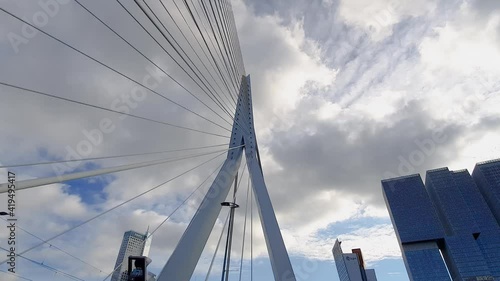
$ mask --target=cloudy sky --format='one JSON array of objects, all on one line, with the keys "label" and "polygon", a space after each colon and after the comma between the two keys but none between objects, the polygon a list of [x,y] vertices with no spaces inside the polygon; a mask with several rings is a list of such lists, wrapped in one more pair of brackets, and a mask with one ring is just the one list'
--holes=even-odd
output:
[{"label": "cloudy sky", "polygon": [[[376,269],[379,281],[408,280],[398,245],[382,196],[379,180],[447,166],[451,169],[472,169],[475,163],[500,156],[500,66],[500,3],[495,0],[392,1],[386,0],[231,0],[246,71],[251,76],[255,124],[265,177],[285,242],[298,280],[339,280],[330,251],[336,238],[341,239],[345,251],[361,247],[368,266]],[[145,55],[138,53],[73,0],[33,1],[0,0],[0,110],[0,165],[7,165],[177,150],[183,151],[54,165],[42,165],[0,169],[0,183],[7,182],[7,171],[15,172],[17,181],[162,159],[181,159],[168,163],[81,180],[17,191],[18,252],[36,245],[138,195],[166,182],[156,189],[17,258],[18,277],[1,272],[1,280],[71,280],[73,275],[83,280],[102,280],[112,271],[124,231],[154,229],[174,213],[153,235],[151,271],[158,274],[170,255],[223,160],[232,121],[174,61],[180,59],[132,0],[110,1],[78,1]],[[202,69],[210,64],[192,37],[193,49],[185,43],[172,18],[188,36],[190,32],[181,15],[188,15],[181,1],[164,0],[172,19],[156,0],[147,0],[192,60],[196,60],[204,76],[219,74]],[[273,280],[255,205],[253,211],[254,280]],[[241,188],[237,198],[241,206],[237,214],[231,278],[238,278],[248,177],[243,161],[241,168]],[[223,209],[192,280],[204,280],[228,211]],[[148,77],[158,95],[145,91],[134,82],[8,15],[6,11],[35,25],[49,34],[138,82]],[[148,120],[113,113],[10,87],[5,83],[143,117]],[[249,223],[245,240],[242,280],[250,280]],[[220,280],[222,251],[218,251],[210,280]],[[0,232],[0,247],[7,248],[8,234],[4,226]],[[124,8],[130,11],[151,33],[157,43],[137,24]],[[7,195],[0,194],[0,209],[7,209]],[[153,61],[180,84],[176,83],[148,61]],[[190,128],[196,131],[172,127],[166,123]],[[202,58],[195,58],[195,49]]]}]

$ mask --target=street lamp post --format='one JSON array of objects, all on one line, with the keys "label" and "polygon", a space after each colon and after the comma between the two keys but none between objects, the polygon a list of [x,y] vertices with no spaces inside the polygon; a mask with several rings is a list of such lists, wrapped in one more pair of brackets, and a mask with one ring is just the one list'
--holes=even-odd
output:
[{"label": "street lamp post", "polygon": [[230,214],[227,237],[225,253],[223,263],[223,269],[222,274],[221,281],[228,281],[229,274],[230,260],[232,242],[234,223],[234,215],[235,209],[240,206],[236,203],[236,196],[238,177],[238,173],[236,173],[234,184],[233,202],[222,202],[220,206],[225,206],[230,207]]}]

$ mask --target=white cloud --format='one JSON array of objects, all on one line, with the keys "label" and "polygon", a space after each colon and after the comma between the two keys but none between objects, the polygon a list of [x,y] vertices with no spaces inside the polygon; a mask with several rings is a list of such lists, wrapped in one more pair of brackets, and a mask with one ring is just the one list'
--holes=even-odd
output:
[{"label": "white cloud", "polygon": [[384,0],[377,0],[373,1],[363,0],[344,0],[340,2],[339,14],[347,23],[355,25],[365,29],[368,34],[375,40],[380,40],[391,35],[393,26],[401,21],[404,17],[408,16],[415,17],[433,13],[437,4],[433,1],[424,1],[416,2],[409,0],[400,1]]},{"label": "white cloud", "polygon": [[[494,132],[498,127],[498,62],[500,55],[498,40],[499,13],[477,14],[473,4],[463,4],[459,11],[450,10],[447,19],[433,2],[341,1],[337,11],[334,1],[321,1],[322,10],[301,10],[287,19],[282,10],[262,15],[241,0],[233,3],[247,71],[252,77],[256,127],[267,184],[290,254],[330,260],[335,235],[319,235],[337,222],[348,223],[358,219],[387,219],[379,182],[386,171],[397,172],[399,156],[406,157],[417,148],[415,140],[429,138],[434,124],[443,124],[449,139],[415,169],[419,172],[445,165],[459,168],[484,159],[497,152],[500,136]],[[74,147],[85,138],[82,129],[92,130],[107,114],[24,94],[2,87],[0,95],[9,101],[0,103],[0,141],[2,162],[12,163],[65,158],[67,146]],[[21,224],[45,239],[150,188],[200,163],[207,157],[116,174],[108,178],[101,178],[88,187],[104,186],[100,200],[84,202],[61,184],[19,192]],[[29,81],[31,87],[108,106],[123,93],[130,92],[132,85],[109,73],[40,35],[17,56],[9,56],[0,77],[17,82]],[[200,183],[221,163],[221,159],[160,188],[53,242],[108,271],[113,266],[123,232],[130,229],[144,232],[148,225],[155,227]],[[129,118],[116,123],[117,129],[94,148],[92,156],[114,155],[217,144],[227,140],[157,126]],[[140,78],[144,75],[145,62],[131,53],[114,51],[126,48],[104,31],[72,5],[69,10],[55,20],[51,30],[87,50],[102,49],[102,59]],[[365,225],[342,236],[345,250],[360,247],[369,263],[400,256],[392,227],[388,224]],[[180,237],[202,196],[199,192],[153,238],[153,270],[159,271]],[[227,133],[151,94],[133,113],[213,132]],[[163,65],[200,97],[206,98],[161,51],[154,50],[129,22],[121,24],[125,15],[107,15],[104,8],[101,13],[132,40]],[[31,254],[40,260],[61,259],[51,264],[89,278],[97,278],[82,265],[47,246]],[[166,79],[158,88],[163,93],[215,120],[219,119]],[[263,257],[267,254],[264,239],[255,215],[255,255]],[[19,170],[20,177],[28,178],[46,175],[54,172],[49,168]],[[59,29],[74,15],[72,24],[81,28],[88,37],[72,38],[72,29]],[[235,244],[241,243],[243,214],[238,212]],[[137,160],[128,158],[98,162],[103,166],[113,166]],[[205,263],[216,246],[213,234],[202,259]],[[0,28],[2,34],[14,27],[6,25]],[[34,239],[26,239],[24,247],[36,243]],[[187,153],[173,153],[166,156],[183,156]],[[222,229],[219,220],[215,234]],[[352,45],[351,38],[356,38],[360,41]],[[114,56],[104,55],[111,49]]]},{"label": "white cloud", "polygon": [[356,230],[351,233],[341,235],[339,240],[342,241],[343,250],[346,252],[353,248],[361,248],[363,253],[363,257],[368,264],[372,264],[377,261],[388,258],[399,258],[401,254],[392,225],[388,224],[383,224],[367,228],[361,228]]}]

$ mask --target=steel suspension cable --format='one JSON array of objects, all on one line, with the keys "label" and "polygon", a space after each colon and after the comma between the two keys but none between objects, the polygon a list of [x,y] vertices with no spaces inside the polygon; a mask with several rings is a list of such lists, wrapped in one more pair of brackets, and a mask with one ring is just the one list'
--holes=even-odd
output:
[{"label": "steel suspension cable", "polygon": [[[218,103],[214,100],[212,96],[215,96],[211,89],[206,85],[205,80],[211,87],[211,85],[206,78],[201,72],[177,41],[172,35],[150,6],[149,6],[145,0],[143,2],[152,14],[161,25],[168,34],[172,39],[171,41],[168,37],[144,8],[141,4],[139,4],[138,0],[133,0],[136,4],[160,33],[186,65],[193,73],[198,79],[205,88],[201,87],[198,81],[193,80],[214,102],[218,106],[224,111],[231,117],[231,114],[225,109],[223,105]],[[169,55],[179,67],[183,68],[177,60],[175,60],[169,53]],[[193,65],[193,66],[187,61],[188,59]],[[199,71],[202,77],[198,74]],[[173,45],[176,43],[177,47]],[[185,56],[180,53],[182,52]],[[202,76],[205,81],[203,81]],[[194,70],[198,70],[198,72]]]},{"label": "steel suspension cable", "polygon": [[[118,111],[95,105],[55,95],[15,85],[3,82],[0,81],[0,85],[2,85],[25,91],[23,93],[30,93],[44,96],[60,100],[93,108],[122,115],[131,117],[142,120],[148,121],[159,124],[180,129],[211,135],[219,137],[229,138],[230,137],[218,134],[204,131],[187,127],[166,122],[157,120],[128,113]],[[223,127],[218,126],[228,131],[231,131]]]},{"label": "steel suspension cable", "polygon": [[250,174],[248,178],[248,182],[246,198],[245,203],[246,201],[245,210],[245,215],[243,227],[243,235],[242,242],[241,255],[240,262],[239,277],[239,281],[241,281],[242,275],[242,271],[244,254],[245,240],[246,232],[247,218],[249,201],[250,181]]},{"label": "steel suspension cable", "polygon": [[[20,253],[15,254],[18,255],[22,255],[38,247],[59,237],[69,232],[90,222],[118,208],[146,194],[174,180],[202,166],[206,164],[223,155],[225,153],[221,153],[210,159],[199,164],[194,167],[189,169],[174,177],[173,177],[166,181],[153,187],[153,188],[147,190],[137,195],[132,197],[121,203],[120,203],[109,209],[80,223],[75,226],[45,240],[43,242],[24,250]],[[9,260],[8,259],[0,262],[0,266],[5,263]]]},{"label": "steel suspension cable", "polygon": [[[223,72],[221,67],[215,58],[214,54],[209,46],[207,41],[205,37],[205,33],[206,33],[209,40],[213,47],[216,48],[210,36],[208,36],[209,33],[202,20],[200,14],[197,9],[192,0],[190,1],[196,14],[200,20],[200,24],[201,24],[205,32],[202,31],[199,24],[195,17],[191,8],[187,2],[187,0],[183,0],[184,5],[188,11],[196,27],[202,38],[213,61],[214,62],[218,72],[222,79],[222,81],[228,90],[228,94],[230,98],[236,106],[237,102],[234,98],[234,96],[229,88],[231,87],[237,91],[239,90],[228,82],[226,76]],[[218,52],[214,53],[222,60]],[[176,1],[174,0],[174,5]]]},{"label": "steel suspension cable", "polygon": [[225,129],[229,131],[228,129],[223,127],[217,123],[201,115],[174,101],[151,88],[146,86],[143,84],[108,65],[91,56],[75,47],[54,36],[23,19],[13,14],[1,7],[0,6],[0,10],[5,13],[16,19],[37,30],[56,41],[84,56],[119,75],[136,84],[165,99],[187,111],[213,124]]},{"label": "steel suspension cable", "polygon": [[[216,34],[217,34],[211,20],[210,19],[211,17],[203,0],[198,0],[201,4],[206,17],[210,27],[212,31],[213,36],[217,45],[219,51],[223,59],[223,62],[226,68],[226,70],[230,78],[230,80],[233,85],[237,85],[237,83],[235,84],[234,78],[234,74],[235,73],[231,74],[231,68],[228,64],[228,62],[223,58],[225,58],[219,41]],[[216,22],[218,28],[218,22],[216,18],[214,18]],[[215,16],[214,12],[213,15]],[[220,29],[219,32],[220,34]]]},{"label": "steel suspension cable", "polygon": [[245,159],[245,164],[242,170],[242,172],[238,183],[236,187],[236,190],[233,195],[233,200],[235,203],[236,199],[236,194],[239,189],[239,187],[243,178],[243,176],[246,170],[247,164],[246,160]]},{"label": "steel suspension cable", "polygon": [[[156,43],[166,54],[170,56],[170,58],[176,62],[179,66],[191,79],[192,80],[196,83],[197,83],[191,75],[177,62],[156,38],[147,30],[141,22],[137,20],[137,18],[119,1],[121,0],[116,0],[119,4],[135,21]],[[228,121],[224,119],[224,121],[231,125]],[[198,85],[200,88],[202,87]]]},{"label": "steel suspension cable", "polygon": [[[192,35],[195,39],[206,58],[210,65],[215,71],[221,79],[221,80],[225,87],[227,91],[227,93],[226,93],[221,89],[225,98],[226,98],[233,107],[235,109],[236,105],[234,100],[233,100],[227,95],[231,95],[231,92],[227,84],[226,82],[225,84],[224,78],[221,73],[220,70],[218,72],[217,66],[212,62],[198,38],[188,22],[186,18],[177,4],[175,0],[172,1],[176,8],[179,14],[180,14],[186,25],[189,29]],[[208,49],[208,44],[207,47]]]},{"label": "steel suspension cable", "polygon": [[[237,83],[239,79],[237,78],[241,77],[240,73],[238,71],[234,58],[232,51],[230,47],[231,44],[228,37],[227,31],[227,27],[224,22],[224,19],[223,14],[221,11],[221,1],[215,1],[215,10],[217,13],[219,20],[218,19],[219,26],[218,24],[219,34],[220,35],[228,60],[228,62],[231,66],[234,76],[234,78],[236,82]],[[212,11],[214,11],[211,0],[208,1],[210,2]],[[220,24],[220,29],[219,27]]]},{"label": "steel suspension cable", "polygon": [[[203,9],[203,3],[199,0],[197,1],[199,5],[201,12],[204,16],[204,17],[201,16],[200,13],[193,2],[193,0],[190,0],[191,3],[205,31],[212,46],[217,51],[217,47],[212,38],[214,36],[210,36],[210,34],[214,34],[213,29],[212,30],[211,28],[212,32],[210,32],[203,22],[203,18],[204,18],[205,18],[208,26],[211,27],[211,23],[209,15]],[[229,75],[228,76],[224,75],[228,80],[229,78],[229,83],[236,91],[238,90],[236,86],[232,83],[231,82],[231,76],[227,70],[227,68],[225,68],[225,72]],[[224,62],[223,55],[219,52],[215,52],[215,53],[219,59],[219,62]],[[187,0],[183,0],[185,5],[189,8],[189,5],[187,4]],[[222,69],[222,64],[221,67]]]},{"label": "steel suspension cable", "polygon": [[81,162],[98,160],[111,159],[127,157],[139,156],[159,154],[170,153],[183,151],[187,151],[217,147],[226,146],[229,144],[222,144],[218,145],[208,146],[193,148],[191,148],[172,150],[159,151],[155,152],[139,153],[123,155],[108,156],[88,158],[75,159],[55,161],[51,161],[34,163],[11,164],[0,166],[0,168],[12,168],[19,167],[32,166],[52,164],[60,164],[74,162]]},{"label": "steel suspension cable", "polygon": [[240,75],[241,76],[245,75],[244,70],[242,66],[243,63],[241,55],[238,51],[238,43],[235,38],[236,29],[233,22],[231,21],[230,12],[231,14],[230,7],[230,3],[227,2],[229,1],[223,1],[224,9],[225,16],[224,16],[228,30],[231,42],[231,44],[236,61],[237,62]]},{"label": "steel suspension cable", "polygon": [[[219,13],[219,20],[214,8],[214,7],[212,3],[212,0],[208,0],[213,17],[215,21],[215,25],[217,28],[218,33],[214,33],[214,38],[216,38],[216,41],[220,49],[220,45],[221,44],[224,50],[225,56],[223,55],[224,58],[226,58],[228,69],[232,74],[232,78],[235,83],[237,84],[238,79],[231,62],[231,58],[226,47],[226,44],[220,24],[220,15]],[[216,34],[218,34],[218,38],[220,38],[220,44],[217,38]],[[202,1],[203,6],[204,4],[202,0],[199,0]],[[220,50],[221,52],[222,54],[222,50]]]},{"label": "steel suspension cable", "polygon": [[[179,205],[161,222],[148,236],[142,243],[143,244],[145,243],[146,239],[151,237],[157,230],[175,214],[192,196],[210,179],[222,166],[224,162],[223,162],[211,173],[210,173],[208,177],[198,185],[198,187],[189,194],[180,205]],[[110,273],[109,273],[103,281],[107,280],[123,263],[123,261]]]},{"label": "steel suspension cable", "polygon": [[252,184],[250,199],[251,199],[250,208],[250,245],[251,256],[250,261],[250,281],[253,281],[253,202],[254,198],[253,193],[253,182]]},{"label": "steel suspension cable", "polygon": [[228,212],[220,235],[218,241],[216,248],[212,257],[208,271],[206,276],[205,281],[208,281],[216,256],[218,252],[223,235],[225,233],[225,229],[229,220],[230,212]]},{"label": "steel suspension cable", "polygon": [[[224,21],[220,10],[220,6],[216,0],[215,7],[215,9],[219,18],[220,25],[219,34],[223,43],[226,54],[228,61],[231,65],[235,80],[238,81],[238,77],[240,77],[240,75],[238,72],[230,46],[229,37],[228,39],[226,26],[224,25]],[[211,3],[213,2],[209,0],[210,4]],[[212,5],[212,11],[214,10]],[[215,12],[214,15],[215,17]]]},{"label": "steel suspension cable", "polygon": [[246,74],[243,57],[242,55],[240,43],[237,31],[236,24],[233,11],[232,9],[232,5],[230,1],[227,2],[227,3],[229,11],[228,10],[228,15],[230,19],[231,25],[233,28],[233,34],[235,38],[235,41],[234,39],[237,49],[238,53],[238,57],[239,57],[241,61],[241,65],[243,73]]},{"label": "steel suspension cable", "polygon": [[[204,102],[195,95],[177,80],[162,68],[134,46],[131,43],[118,33],[100,18],[91,11],[85,6],[78,1],[80,0],[74,0],[74,1],[101,23],[109,30],[113,33],[133,49],[157,68],[174,82],[193,97],[214,113],[223,120],[227,122],[227,121],[214,110]],[[117,0],[120,5],[124,9],[133,17],[125,7]]]},{"label": "steel suspension cable", "polygon": [[[180,158],[169,158],[149,161],[117,166],[95,170],[71,173],[45,178],[17,181],[16,186],[16,190],[26,189],[36,187],[73,180],[86,178],[113,173],[136,169],[168,163],[214,154],[220,152],[224,153],[233,149],[237,149],[237,147],[233,147],[228,149],[213,152],[187,156]],[[4,193],[8,191],[9,182],[0,184],[0,193]]]},{"label": "steel suspension cable", "polygon": [[203,0],[198,0],[198,1],[201,5],[201,7],[211,31],[212,31],[212,34],[217,46],[216,50],[218,50],[221,55],[221,59],[222,61],[229,78],[229,80],[233,86],[237,89],[237,85],[234,80],[231,74],[230,68],[224,58],[224,53],[223,53],[213,25],[211,19],[211,17]]},{"label": "steel suspension cable", "polygon": [[231,35],[231,32],[228,19],[227,18],[227,10],[225,5],[225,1],[220,1],[222,2],[216,2],[216,6],[219,14],[220,14],[221,22],[222,23],[225,36],[228,43],[228,47],[234,66],[236,70],[237,77],[241,77],[242,75],[241,68],[240,70],[238,59],[237,61],[235,51],[233,39]]},{"label": "steel suspension cable", "polygon": [[[169,11],[165,5],[162,0],[158,0],[177,28],[192,50],[204,67],[212,79],[221,91],[222,93],[223,91],[222,89],[215,78],[204,62],[196,51],[193,46],[177,23],[175,19]],[[214,96],[221,104],[223,102],[226,107],[228,112],[231,110],[235,111],[235,108],[231,108],[230,104],[228,105],[225,100],[222,99],[221,95],[219,95],[215,89],[213,89],[218,99]],[[174,1],[173,1],[177,8],[178,8]],[[191,28],[188,26],[191,31],[192,32]],[[229,112],[230,117],[232,117],[230,113]]]}]

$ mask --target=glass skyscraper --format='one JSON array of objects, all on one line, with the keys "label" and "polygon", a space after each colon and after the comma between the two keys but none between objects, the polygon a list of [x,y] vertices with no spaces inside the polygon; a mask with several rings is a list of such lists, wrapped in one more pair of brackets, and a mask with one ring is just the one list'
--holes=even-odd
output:
[{"label": "glass skyscraper", "polygon": [[[128,275],[127,269],[129,256],[148,256],[151,242],[151,237],[148,238],[148,231],[144,234],[142,234],[131,230],[124,233],[123,239],[115,265],[115,270],[112,276],[111,281],[124,281],[128,280]],[[151,279],[150,277],[147,278]]]},{"label": "glass skyscraper", "polygon": [[427,171],[424,185],[419,174],[385,180],[382,181],[384,196],[400,245],[410,280],[427,281],[461,281],[500,280],[500,238],[499,215],[495,208],[500,208],[500,159],[476,164],[472,177],[467,170],[454,171],[444,168]]},{"label": "glass skyscraper", "polygon": [[341,242],[337,239],[332,250],[333,255],[337,269],[339,275],[340,281],[377,281],[375,270],[371,269],[365,269],[363,257],[360,249],[352,249],[352,253],[343,253],[341,246]]}]

